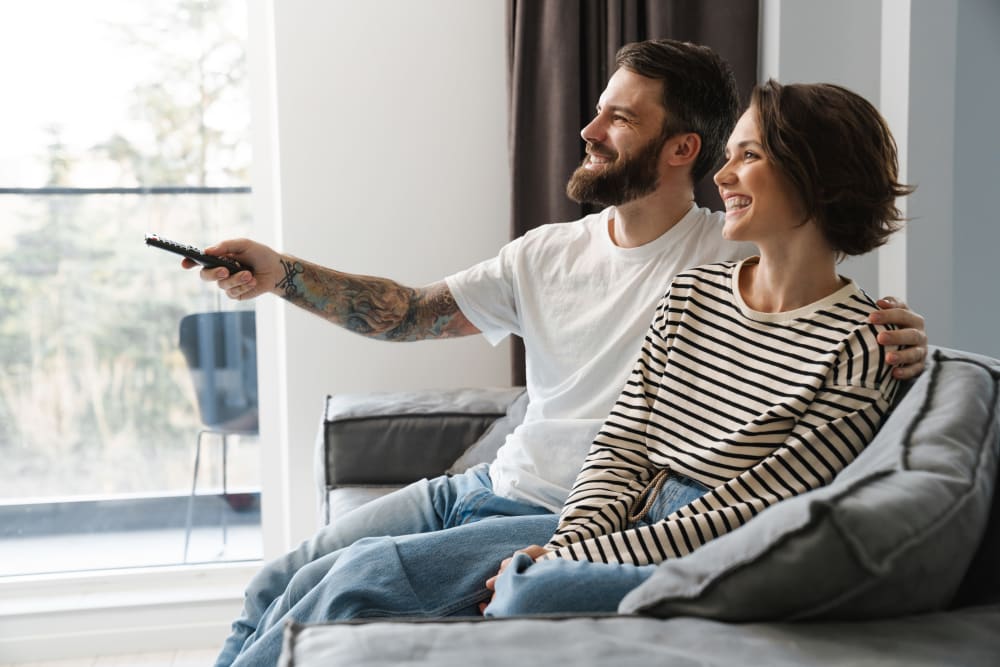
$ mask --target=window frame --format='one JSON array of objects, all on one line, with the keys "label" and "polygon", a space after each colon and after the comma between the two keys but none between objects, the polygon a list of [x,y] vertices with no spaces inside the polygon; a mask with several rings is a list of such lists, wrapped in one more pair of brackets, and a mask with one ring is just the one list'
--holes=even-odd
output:
[{"label": "window frame", "polygon": [[[0,653],[8,661],[50,660],[101,654],[220,647],[241,607],[245,586],[262,565],[259,561],[0,578]],[[312,479],[311,455],[289,446],[285,351],[285,308],[279,300],[266,298],[257,302],[258,367],[261,455],[261,528],[265,561],[288,551],[318,521],[315,499],[302,485],[291,486],[288,479]],[[251,204],[259,241],[279,247],[281,239],[280,167],[278,160],[277,103],[273,0],[247,0],[248,35],[247,54],[250,85],[252,166],[251,171]]]}]

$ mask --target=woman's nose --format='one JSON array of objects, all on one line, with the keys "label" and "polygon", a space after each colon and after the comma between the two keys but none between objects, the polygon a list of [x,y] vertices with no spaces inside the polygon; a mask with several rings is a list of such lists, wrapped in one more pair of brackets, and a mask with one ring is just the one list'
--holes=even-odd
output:
[{"label": "woman's nose", "polygon": [[734,172],[728,159],[719,170],[714,175],[713,180],[717,186],[721,186],[724,184],[732,183],[734,179]]}]

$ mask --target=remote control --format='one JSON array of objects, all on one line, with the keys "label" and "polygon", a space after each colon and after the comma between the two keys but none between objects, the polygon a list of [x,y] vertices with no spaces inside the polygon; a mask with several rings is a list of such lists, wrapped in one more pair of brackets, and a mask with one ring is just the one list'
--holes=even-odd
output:
[{"label": "remote control", "polygon": [[231,275],[244,270],[253,270],[250,266],[244,265],[233,259],[222,256],[207,255],[200,249],[194,246],[181,243],[162,238],[155,234],[146,234],[145,239],[146,244],[184,256],[208,268],[223,267],[229,270]]}]

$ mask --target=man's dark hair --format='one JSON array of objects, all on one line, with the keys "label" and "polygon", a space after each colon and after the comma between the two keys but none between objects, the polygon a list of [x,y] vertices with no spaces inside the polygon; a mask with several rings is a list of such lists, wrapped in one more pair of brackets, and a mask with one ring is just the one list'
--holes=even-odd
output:
[{"label": "man's dark hair", "polygon": [[618,51],[616,58],[617,65],[642,76],[663,81],[663,105],[667,113],[663,134],[664,139],[683,133],[697,133],[701,139],[701,149],[692,167],[692,178],[695,183],[719,165],[724,152],[725,144],[737,121],[740,104],[734,75],[729,64],[708,47],[669,39],[657,39],[627,44]]},{"label": "man's dark hair", "polygon": [[770,81],[753,89],[750,105],[756,112],[764,151],[779,170],[787,176],[802,199],[808,217],[818,224],[828,242],[841,256],[863,254],[885,243],[889,235],[898,229],[902,214],[895,204],[896,198],[911,193],[914,188],[898,182],[897,146],[885,120],[874,106],[861,96],[843,87],[831,84],[782,84]]}]

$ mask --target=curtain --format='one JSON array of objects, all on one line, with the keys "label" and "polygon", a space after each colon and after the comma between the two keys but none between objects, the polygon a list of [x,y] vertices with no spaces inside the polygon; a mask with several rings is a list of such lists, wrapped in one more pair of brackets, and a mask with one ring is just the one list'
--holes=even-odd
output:
[{"label": "curtain", "polygon": [[[758,0],[507,0],[509,148],[512,177],[511,235],[514,239],[530,229],[550,222],[571,221],[591,212],[592,208],[572,201],[565,194],[565,183],[582,158],[584,146],[579,133],[592,117],[598,99],[614,69],[616,51],[626,43],[655,38],[669,38],[709,45],[732,65],[741,96],[746,100],[757,76]],[[705,207],[722,207],[710,175],[695,186],[696,200]],[[525,383],[523,344],[518,339],[513,347],[511,373],[513,384]]]}]

